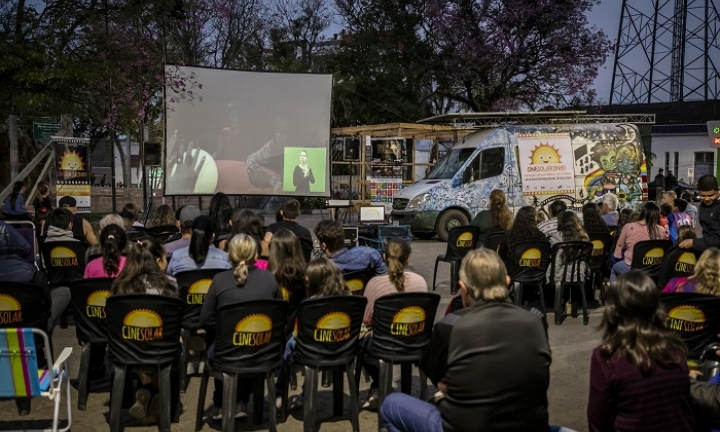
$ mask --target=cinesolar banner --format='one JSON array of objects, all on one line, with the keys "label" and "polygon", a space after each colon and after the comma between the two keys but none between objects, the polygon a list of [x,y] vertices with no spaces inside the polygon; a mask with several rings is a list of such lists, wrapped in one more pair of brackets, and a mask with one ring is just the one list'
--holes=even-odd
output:
[{"label": "cinesolar banner", "polygon": [[90,140],[86,138],[52,137],[55,161],[55,183],[54,187],[58,206],[60,199],[66,196],[75,197],[77,213],[89,213],[91,205],[90,162],[89,158],[90,152],[89,148]]}]

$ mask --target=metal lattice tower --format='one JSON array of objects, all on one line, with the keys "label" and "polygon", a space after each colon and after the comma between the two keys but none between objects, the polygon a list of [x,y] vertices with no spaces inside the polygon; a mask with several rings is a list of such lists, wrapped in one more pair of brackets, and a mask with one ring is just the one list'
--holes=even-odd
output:
[{"label": "metal lattice tower", "polygon": [[720,0],[623,0],[621,18],[616,47],[611,90],[610,105],[716,100],[720,98]]}]

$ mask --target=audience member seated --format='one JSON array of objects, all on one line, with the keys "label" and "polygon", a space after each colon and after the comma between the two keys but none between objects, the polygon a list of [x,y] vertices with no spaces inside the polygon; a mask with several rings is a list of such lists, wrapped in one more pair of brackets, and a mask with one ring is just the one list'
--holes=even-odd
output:
[{"label": "audience member seated", "polygon": [[150,227],[158,227],[175,226],[175,220],[174,213],[171,206],[164,204],[159,206],[158,206],[154,213],[153,217],[150,224]]},{"label": "audience member seated", "polygon": [[680,199],[682,199],[688,203],[684,211],[682,211],[689,216],[693,222],[693,226],[697,225],[699,221],[698,220],[698,210],[693,203],[693,198],[692,194],[688,191],[684,191],[681,195]]},{"label": "audience member seated", "polygon": [[[676,243],[667,250],[664,257],[664,261],[671,263],[677,263],[683,254],[688,253],[689,252],[679,247],[679,243],[688,239],[693,240],[696,236],[694,227],[687,225],[679,227],[678,234]],[[658,274],[657,285],[659,287],[666,287],[670,281],[677,274],[674,265],[668,264],[661,267]]]},{"label": "audience member seated", "polygon": [[293,312],[298,305],[305,297],[305,272],[307,265],[305,258],[302,252],[301,244],[295,234],[288,230],[282,229],[274,234],[270,243],[269,252],[269,264],[268,269],[274,276],[282,291],[282,298],[290,303]]},{"label": "audience member seated", "polygon": [[[511,266],[515,265],[512,259],[513,250],[516,244],[524,241],[537,240],[548,240],[545,234],[539,230],[536,224],[536,209],[527,205],[518,210],[511,230],[507,236],[504,243],[500,247],[499,254],[506,264],[508,272],[512,275],[514,268]],[[544,223],[552,221],[551,225],[555,225],[554,232],[549,236],[558,238],[557,227],[557,216],[563,212],[555,213],[552,208],[558,202],[562,202],[558,200],[551,205],[551,213],[557,215]],[[558,204],[557,208],[561,208]]]},{"label": "audience member seated", "polygon": [[46,182],[40,182],[37,187],[36,195],[32,203],[35,213],[37,213],[43,208],[50,210],[53,208],[53,204],[50,198],[50,188]]},{"label": "audience member seated", "polygon": [[376,249],[365,246],[359,246],[349,249],[345,247],[345,243],[343,227],[340,221],[324,220],[319,223],[315,229],[315,233],[323,252],[339,267],[342,272],[348,272],[360,270],[367,270],[372,271],[377,275],[382,275],[387,274],[387,269],[381,255]]},{"label": "audience member seated", "polygon": [[[398,293],[428,292],[428,285],[423,277],[406,269],[412,251],[409,243],[401,239],[389,239],[384,257],[388,270],[388,274],[374,277],[368,282],[363,294],[368,300],[362,323],[370,330],[374,308],[374,304],[377,299],[386,295]],[[377,363],[371,360],[365,363],[364,367],[372,379],[368,396],[362,407],[364,409],[377,410],[377,385],[379,377],[379,369]],[[363,349],[369,350],[372,343],[372,336],[367,336],[362,341]]]},{"label": "audience member seated", "polygon": [[606,305],[601,325],[604,331],[601,345],[593,350],[590,369],[590,389],[587,410],[588,424],[590,432],[613,431],[693,431],[694,421],[690,398],[690,383],[686,360],[686,347],[676,332],[665,327],[666,314],[660,303],[659,292],[652,280],[640,270],[634,270],[618,276],[610,285],[606,292]]},{"label": "audience member seated", "polygon": [[233,210],[229,198],[225,193],[218,192],[213,195],[210,203],[208,215],[215,221],[216,231],[222,234],[229,233],[231,230],[231,226],[229,222],[231,218]]},{"label": "audience member seated", "polygon": [[190,243],[188,247],[176,250],[172,255],[168,267],[168,273],[174,275],[184,271],[204,269],[229,269],[231,267],[228,261],[227,253],[214,247],[212,243],[216,232],[215,221],[209,216],[199,216],[193,222]]},{"label": "audience member seated", "polygon": [[24,195],[26,191],[26,187],[23,181],[18,181],[13,184],[12,193],[4,200],[2,212],[7,220],[31,220],[29,215],[25,206],[25,199]]},{"label": "audience member seated", "polygon": [[258,256],[255,262],[255,266],[263,270],[267,270],[269,266],[269,245],[263,241],[265,230],[262,216],[258,214],[255,218],[248,223],[245,227],[240,230],[241,233],[251,236],[256,242],[258,246]]},{"label": "audience member seated", "polygon": [[549,208],[550,218],[536,225],[538,229],[547,239],[554,238],[558,241],[560,241],[557,231],[557,227],[559,216],[567,210],[567,205],[563,200],[557,199],[550,204]]},{"label": "audience member seated", "polygon": [[[558,222],[558,233],[562,242],[577,241],[589,241],[589,237],[587,233],[583,228],[579,219],[574,212],[564,212]],[[548,267],[547,274],[548,280],[557,284],[561,282],[565,271],[566,265],[569,264],[574,257],[570,256],[564,258],[562,250],[553,258],[555,262],[554,275],[550,275],[551,267]],[[581,274],[587,275],[587,263],[583,262],[580,267]],[[559,242],[552,237],[549,242],[553,245]],[[573,273],[567,281],[577,281]],[[559,289],[559,284],[555,287]]]},{"label": "audience member seated", "polygon": [[675,244],[678,240],[678,231],[683,226],[689,226],[694,227],[694,223],[690,215],[684,212],[688,206],[688,202],[679,198],[674,201],[673,210],[667,217],[668,218],[669,238]]},{"label": "audience member seated", "polygon": [[[118,214],[114,213],[109,213],[102,218],[99,222],[99,226],[100,232],[110,225],[114,224],[122,228],[124,224],[122,217]],[[87,249],[85,257],[87,262],[91,259],[89,258],[97,255],[103,254],[102,244],[98,243],[91,246]]]},{"label": "audience member seated", "polygon": [[508,297],[509,278],[502,260],[495,252],[484,248],[470,251],[460,265],[460,290],[465,308],[446,316],[434,326],[431,342],[426,349],[420,364],[421,368],[441,392],[435,405],[402,393],[390,393],[379,411],[388,431],[417,432],[468,431],[549,431],[547,390],[549,385],[551,356],[546,327],[540,315],[513,304]]},{"label": "audience member seated", "polygon": [[496,189],[491,192],[488,205],[490,209],[479,212],[469,224],[480,228],[480,232],[479,243],[484,244],[490,234],[497,232],[504,232],[510,230],[512,226],[513,218],[512,212],[507,206],[507,201],[505,193],[501,190]]},{"label": "audience member seated", "polygon": [[168,259],[171,259],[172,255],[176,250],[189,247],[193,229],[192,227],[194,220],[202,214],[199,208],[193,205],[187,205],[178,209],[175,213],[176,225],[181,234],[181,238],[167,243],[165,246],[168,257]]},{"label": "audience member seated", "polygon": [[103,256],[94,259],[88,262],[85,268],[84,274],[84,278],[112,278],[117,277],[125,265],[126,259],[122,254],[127,245],[127,239],[125,231],[121,226],[112,224],[107,226],[101,231],[100,238],[101,249]]},{"label": "audience member seated", "polygon": [[139,222],[139,219],[141,211],[137,206],[132,203],[126,203],[119,214],[123,218],[124,222],[124,226],[125,230],[129,232],[141,230],[145,228],[143,224]]},{"label": "audience member seated", "polygon": [[[210,329],[215,326],[215,312],[223,306],[256,300],[281,298],[280,288],[272,273],[257,268],[254,264],[258,250],[256,242],[252,237],[244,234],[239,234],[230,239],[228,243],[228,256],[233,269],[219,273],[214,277],[209,289],[201,311],[200,322],[203,327]],[[252,389],[252,380],[246,379],[238,379],[236,418],[242,418],[247,417],[247,405]],[[221,409],[222,405],[223,381],[216,379],[213,397],[213,401],[216,411],[212,417],[216,420],[222,420]],[[214,344],[208,348],[208,358],[211,364],[214,357]]]},{"label": "audience member seated", "polygon": [[669,230],[669,217],[672,212],[673,208],[674,207],[670,204],[666,203],[662,203],[660,206],[661,216],[660,225],[664,228],[668,230]]},{"label": "audience member seated", "polygon": [[671,279],[661,292],[666,293],[696,293],[720,296],[720,249],[716,248],[709,248],[702,253],[695,266],[693,272],[693,276],[687,277],[679,277]]},{"label": "audience member seated", "polygon": [[47,221],[46,225],[48,225],[45,241],[47,243],[51,242],[68,241],[76,242],[81,241],[73,235],[74,220],[73,215],[67,208],[56,208],[51,213]]},{"label": "audience member seated", "polygon": [[[582,208],[582,224],[586,233],[610,233],[610,230],[604,219],[601,215],[598,206],[593,202],[585,204]],[[609,193],[605,195],[610,195]]]},{"label": "audience member seated", "polygon": [[660,224],[660,208],[655,204],[649,201],[641,212],[639,221],[627,223],[623,227],[615,247],[613,256],[617,261],[612,268],[610,279],[612,282],[619,275],[630,271],[633,254],[633,248],[637,242],[651,240],[663,240],[668,238],[668,233]]},{"label": "audience member seated", "polygon": [[[59,201],[59,207],[68,210],[72,215],[72,235],[78,239],[84,239],[86,243],[91,246],[96,245],[98,241],[92,226],[88,221],[81,216],[77,214],[77,207],[76,209],[77,202],[75,198],[71,196],[64,196]],[[43,231],[43,235],[45,235],[49,225],[45,223]]]},{"label": "audience member seated", "polygon": [[232,229],[230,233],[226,235],[222,235],[217,238],[221,240],[218,246],[221,249],[227,251],[226,245],[230,238],[242,233],[245,228],[249,225],[251,221],[256,219],[258,217],[252,209],[236,209],[232,212],[232,216],[230,222]]},{"label": "audience member seated", "polygon": [[617,210],[618,200],[616,194],[609,192],[611,193],[605,193],[602,198],[602,202],[600,212],[604,221],[608,227],[616,227],[618,223],[619,214]]},{"label": "audience member seated", "polygon": [[280,211],[282,212],[283,220],[272,224],[268,227],[264,239],[265,243],[269,244],[275,232],[281,229],[286,229],[292,231],[299,239],[304,238],[307,240],[312,241],[312,236],[309,230],[296,222],[297,217],[300,215],[300,202],[294,199],[289,199],[284,202]]}]

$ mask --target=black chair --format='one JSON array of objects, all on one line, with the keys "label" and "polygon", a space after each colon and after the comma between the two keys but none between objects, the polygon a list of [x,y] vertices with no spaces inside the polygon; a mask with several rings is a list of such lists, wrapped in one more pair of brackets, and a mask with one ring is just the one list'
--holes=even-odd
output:
[{"label": "black chair", "polygon": [[150,237],[153,237],[149,232],[144,229],[137,227],[133,227],[134,230],[126,232],[127,241],[132,242],[141,241]]},{"label": "black chair", "polygon": [[180,238],[180,234],[178,228],[172,225],[165,226],[161,226],[153,227],[147,229],[147,234],[148,234],[164,243],[171,239]]},{"label": "black chair", "polygon": [[353,295],[363,296],[365,288],[370,279],[372,279],[375,275],[374,270],[363,269],[363,270],[352,271],[343,273],[343,277],[346,285]]},{"label": "black chair", "polygon": [[[401,365],[401,389],[403,393],[411,394],[412,366],[419,364],[425,348],[430,340],[440,296],[433,293],[398,293],[384,296],[376,300],[373,309],[372,327],[373,332],[368,352],[360,350],[356,364],[355,376],[359,377],[363,359],[367,357],[377,360],[379,365],[378,406],[382,406],[383,401],[392,389],[392,373],[394,365]],[[422,370],[420,370],[420,400],[427,400],[427,380]],[[383,427],[378,416],[378,429]],[[359,379],[355,385],[359,385]]]},{"label": "black chair", "polygon": [[[550,269],[550,273],[551,283],[555,289],[554,297],[555,321],[556,326],[562,324],[564,314],[563,303],[565,288],[577,287],[580,293],[583,311],[583,324],[587,325],[589,321],[587,306],[587,299],[585,287],[587,269],[593,250],[593,244],[589,242],[580,241],[559,242],[552,246],[552,258]],[[559,283],[555,281],[556,268],[562,265],[562,275]]]},{"label": "black chair", "polygon": [[693,250],[687,250],[681,249],[676,246],[672,246],[666,253],[660,270],[658,275],[657,286],[659,290],[663,289],[671,279],[678,277],[689,277],[693,275],[695,266],[699,255]]},{"label": "black chair", "polygon": [[[289,368],[294,364],[304,366],[305,371],[304,424],[303,431],[308,432],[315,432],[315,407],[317,392],[318,375],[321,370],[333,370],[333,415],[338,416],[342,415],[343,401],[343,370],[347,375],[349,384],[351,424],[353,432],[359,432],[359,413],[358,396],[353,367],[358,349],[358,340],[367,299],[359,296],[334,296],[309,299],[302,302],[297,310],[297,344],[296,349],[290,360]],[[288,394],[289,380],[285,380],[283,391],[282,415],[283,421],[287,419],[288,411]]]},{"label": "black chair", "polygon": [[108,333],[109,358],[114,366],[114,373],[110,406],[110,431],[115,432],[120,431],[120,420],[127,370],[135,372],[159,373],[159,395],[160,400],[159,431],[169,432],[171,428],[171,409],[179,404],[179,388],[172,388],[177,381],[171,378],[172,365],[178,363],[180,347],[180,335],[183,316],[184,302],[179,298],[146,294],[130,294],[109,297],[106,302],[106,318]]},{"label": "black chair", "polygon": [[650,240],[637,242],[634,247],[631,268],[640,270],[644,272],[657,284],[660,270],[663,264],[663,260],[666,252],[672,245],[672,242],[668,240]]},{"label": "black chair", "polygon": [[660,299],[668,315],[665,322],[667,328],[677,331],[680,336],[686,344],[688,349],[688,356],[695,359],[699,358],[707,346],[719,342],[718,335],[720,327],[720,297],[711,295],[692,293],[668,293],[660,295]]},{"label": "black chair", "polygon": [[468,252],[476,248],[480,235],[480,231],[479,227],[473,226],[462,226],[451,229],[448,234],[447,248],[445,254],[441,254],[436,257],[433,275],[433,292],[436,288],[436,278],[438,262],[447,262],[451,264],[450,284],[451,294],[455,294],[457,291],[459,264]]},{"label": "black chair", "polygon": [[4,315],[0,323],[0,328],[13,328],[28,327],[46,330],[50,305],[46,305],[42,287],[32,283],[0,281],[0,314]]},{"label": "black chair", "polygon": [[588,263],[591,279],[591,286],[595,289],[599,289],[601,301],[604,305],[605,294],[604,287],[604,276],[608,270],[609,257],[612,251],[613,238],[610,233],[594,232],[588,233],[589,239],[593,246],[592,254]]},{"label": "black chair", "polygon": [[488,235],[486,241],[482,243],[478,243],[477,247],[484,247],[493,250],[498,253],[502,244],[504,244],[506,240],[507,233],[503,231],[499,231],[501,232],[496,232]]},{"label": "black chair", "polygon": [[65,241],[51,242],[45,241],[40,244],[43,265],[46,270],[49,283],[53,286],[70,286],[71,282],[82,280],[84,276],[85,262],[86,252],[89,247],[87,243],[78,241]]},{"label": "black chair", "polygon": [[85,411],[89,389],[89,376],[92,348],[104,350],[108,342],[106,320],[106,300],[109,295],[114,278],[95,278],[74,282],[71,287],[72,302],[76,331],[76,336],[82,348],[78,379],[78,410]]},{"label": "black chair", "polygon": [[514,301],[516,305],[523,305],[523,296],[525,285],[534,285],[537,289],[543,314],[546,314],[546,309],[543,286],[545,282],[547,270],[550,264],[552,256],[550,242],[543,240],[534,240],[520,242],[514,245],[512,252],[512,258],[509,275],[514,286]]},{"label": "black chair", "polygon": [[312,258],[312,254],[314,249],[313,241],[303,237],[299,237],[299,239],[302,251],[305,258],[307,262],[310,262]]},{"label": "black chair", "polygon": [[[277,411],[276,413],[274,374],[280,365],[286,341],[284,329],[286,325],[289,303],[278,300],[260,300],[225,306],[219,309],[216,314],[215,341],[215,356],[211,364],[206,365],[202,377],[198,402],[195,431],[200,431],[203,426],[203,415],[209,377],[223,380],[222,432],[230,432],[235,430],[234,423],[238,377],[247,376],[266,381],[269,397],[269,431],[276,431]],[[254,385],[253,418],[258,425],[263,419],[263,403],[262,380],[259,385]]]},{"label": "black chair", "polygon": [[181,382],[180,389],[184,392],[189,384],[189,378],[187,375],[187,366],[189,362],[189,342],[191,337],[198,335],[201,329],[200,322],[200,317],[201,309],[210,286],[215,275],[223,271],[222,269],[203,269],[201,270],[193,270],[181,272],[175,275],[178,284],[179,292],[179,298],[185,302],[181,334],[183,341],[183,347],[180,372]]}]

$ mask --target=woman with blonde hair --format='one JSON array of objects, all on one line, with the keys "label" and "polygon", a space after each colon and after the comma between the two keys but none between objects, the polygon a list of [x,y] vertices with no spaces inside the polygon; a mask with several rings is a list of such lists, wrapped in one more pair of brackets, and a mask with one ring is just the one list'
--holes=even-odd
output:
[{"label": "woman with blonde hair", "polygon": [[491,192],[488,203],[488,210],[484,210],[478,213],[469,224],[479,227],[481,232],[480,242],[484,242],[491,233],[503,231],[508,231],[512,228],[513,222],[513,215],[507,204],[507,199],[504,191],[496,189]]},{"label": "woman with blonde hair", "polygon": [[663,289],[662,293],[693,293],[706,294],[716,296],[720,296],[720,249],[716,248],[709,248],[702,253],[694,268],[693,276],[687,277],[679,277],[671,279]]},{"label": "woman with blonde hair", "polygon": [[[200,325],[206,328],[212,328],[215,324],[215,314],[219,308],[228,305],[257,300],[281,298],[280,289],[272,273],[259,269],[254,265],[257,257],[257,244],[253,237],[243,234],[238,234],[230,239],[228,243],[228,259],[233,269],[216,274],[208,290],[200,315]],[[236,413],[235,418],[247,418],[247,405],[252,389],[252,379],[240,379],[238,383]],[[213,419],[222,420],[221,412],[223,385],[222,380],[216,379],[213,397],[215,412]],[[214,358],[214,343],[208,350],[208,358],[211,363]]]}]

